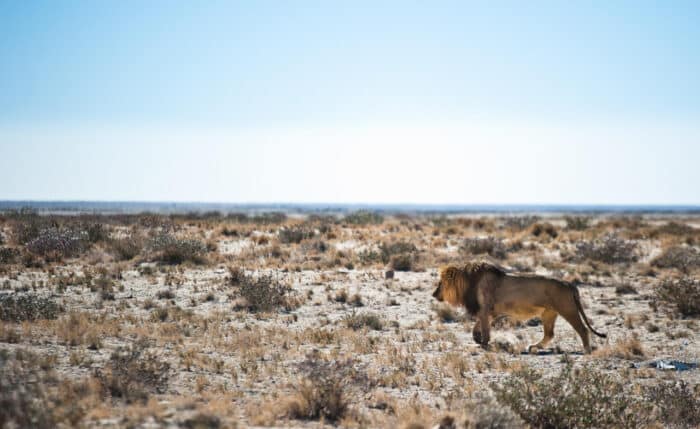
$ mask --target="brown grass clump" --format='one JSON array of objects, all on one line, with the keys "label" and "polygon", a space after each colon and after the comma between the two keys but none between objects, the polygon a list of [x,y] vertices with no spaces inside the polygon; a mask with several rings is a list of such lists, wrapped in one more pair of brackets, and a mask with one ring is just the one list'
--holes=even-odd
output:
[{"label": "brown grass clump", "polygon": [[501,384],[493,384],[492,387],[500,403],[511,408],[527,423],[535,427],[558,428],[591,427],[606,427],[633,428],[644,427],[652,421],[651,405],[631,393],[629,383],[589,367],[574,368],[568,363],[557,376],[545,377],[540,373],[530,368],[524,368],[513,373]]},{"label": "brown grass clump", "polygon": [[137,235],[128,235],[130,236],[110,240],[107,244],[107,248],[110,253],[115,256],[116,259],[120,261],[124,261],[133,259],[141,253],[144,247],[144,239]]},{"label": "brown grass clump", "polygon": [[90,407],[90,403],[84,399],[93,394],[89,381],[77,383],[59,379],[51,369],[51,361],[33,353],[18,349],[13,353],[6,350],[0,350],[0,428],[32,428],[79,427]]},{"label": "brown grass clump", "polygon": [[140,340],[125,348],[119,348],[112,353],[105,372],[98,370],[95,375],[101,382],[105,394],[113,398],[119,398],[124,400],[128,403],[139,401],[145,403],[151,393],[163,393],[167,386],[169,375],[170,365],[166,362],[162,361],[159,356],[148,350],[148,341]]},{"label": "brown grass clump", "polygon": [[349,328],[354,330],[358,330],[366,327],[370,329],[379,331],[383,329],[384,325],[384,322],[381,317],[376,314],[372,313],[364,313],[356,314],[353,310],[353,313],[347,316],[343,320],[344,324]]},{"label": "brown grass clump", "polygon": [[695,317],[700,315],[700,281],[687,276],[677,280],[669,279],[661,282],[655,289],[655,300],[674,309],[679,314],[685,317]]},{"label": "brown grass clump", "polygon": [[298,366],[304,376],[297,387],[297,392],[295,398],[287,404],[287,413],[290,418],[305,420],[323,420],[331,422],[336,422],[347,415],[350,402],[350,397],[355,389],[368,383],[367,378],[364,373],[355,368],[355,362],[351,360],[331,361],[323,360],[317,357],[309,357]]},{"label": "brown grass clump", "polygon": [[625,338],[618,341],[613,345],[605,346],[598,349],[593,352],[593,355],[600,358],[611,358],[611,357],[630,360],[639,360],[644,358],[646,354],[640,340],[635,336],[629,338]]}]

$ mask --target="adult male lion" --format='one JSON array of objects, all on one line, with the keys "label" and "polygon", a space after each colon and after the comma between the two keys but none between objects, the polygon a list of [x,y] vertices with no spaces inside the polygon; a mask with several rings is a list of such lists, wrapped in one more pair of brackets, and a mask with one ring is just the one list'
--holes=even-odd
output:
[{"label": "adult male lion", "polygon": [[591,352],[589,335],[586,325],[595,334],[601,337],[607,336],[594,330],[584,312],[580,300],[580,296],[576,286],[562,281],[535,275],[511,274],[496,266],[485,262],[471,262],[461,268],[448,266],[441,269],[439,283],[433,295],[438,301],[444,301],[453,305],[463,305],[471,315],[478,316],[473,329],[473,339],[486,348],[490,339],[490,324],[493,318],[505,315],[521,320],[537,317],[541,318],[544,329],[544,336],[541,341],[528,347],[528,352],[545,347],[553,337],[556,318],[560,314],[574,328],[581,338],[586,354]]}]

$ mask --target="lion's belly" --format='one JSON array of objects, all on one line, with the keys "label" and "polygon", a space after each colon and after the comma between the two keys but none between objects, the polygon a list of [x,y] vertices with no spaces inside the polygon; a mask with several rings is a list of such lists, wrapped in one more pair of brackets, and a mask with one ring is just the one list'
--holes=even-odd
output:
[{"label": "lion's belly", "polygon": [[507,315],[518,320],[527,320],[535,317],[539,317],[546,308],[542,307],[529,305],[524,305],[520,303],[505,302],[494,305],[494,315]]}]

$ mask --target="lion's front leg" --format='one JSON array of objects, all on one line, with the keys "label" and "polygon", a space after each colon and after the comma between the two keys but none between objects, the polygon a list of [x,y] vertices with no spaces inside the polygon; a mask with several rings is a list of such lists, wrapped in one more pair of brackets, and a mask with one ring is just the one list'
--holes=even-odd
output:
[{"label": "lion's front leg", "polygon": [[480,321],[478,318],[474,324],[474,326],[472,332],[473,338],[476,343],[481,344],[482,338],[480,323]]},{"label": "lion's front leg", "polygon": [[482,311],[479,315],[478,323],[480,327],[480,341],[478,341],[484,349],[486,349],[490,340],[490,314],[486,311]]}]

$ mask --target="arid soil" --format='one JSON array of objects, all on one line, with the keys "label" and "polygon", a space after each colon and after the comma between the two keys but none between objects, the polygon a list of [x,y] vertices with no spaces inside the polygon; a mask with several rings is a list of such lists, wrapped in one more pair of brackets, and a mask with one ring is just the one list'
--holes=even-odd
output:
[{"label": "arid soil", "polygon": [[[543,426],[552,415],[533,416],[526,406],[501,392],[508,380],[533,370],[542,381],[561,374],[566,368],[591,369],[620,390],[623,400],[648,410],[641,424],[653,427],[694,425],[698,416],[681,412],[700,403],[700,369],[681,371],[651,367],[658,360],[698,363],[700,354],[698,322],[700,315],[700,216],[632,216],[385,216],[361,212],[346,217],[262,215],[102,216],[44,216],[26,211],[0,215],[0,402],[0,427],[326,427],[488,427]],[[473,342],[470,319],[463,310],[437,303],[432,297],[439,267],[485,258],[510,270],[550,276],[577,284],[593,327],[608,334],[606,340],[592,335],[595,352],[586,356],[576,332],[560,317],[549,349],[532,356],[523,352],[543,336],[539,320],[523,323],[505,319],[496,322],[488,351]],[[683,386],[671,392],[684,396],[682,405],[666,405],[669,393],[649,394],[655,386]],[[573,382],[585,387],[591,380],[582,376]],[[618,427],[614,416],[604,424]]]}]

